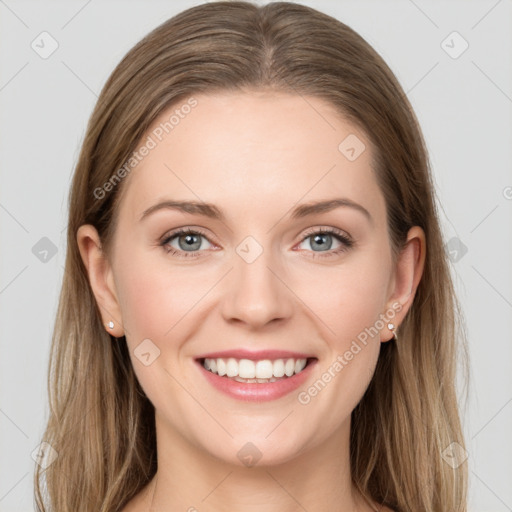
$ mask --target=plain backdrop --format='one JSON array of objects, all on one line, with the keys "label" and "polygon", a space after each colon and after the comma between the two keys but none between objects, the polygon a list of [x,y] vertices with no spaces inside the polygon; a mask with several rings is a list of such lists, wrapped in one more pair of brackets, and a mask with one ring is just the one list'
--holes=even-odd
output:
[{"label": "plain backdrop", "polygon": [[[407,0],[384,1],[315,0],[301,2],[333,15],[356,30],[382,55],[402,84],[418,116],[430,154],[451,266],[466,319],[471,362],[469,401],[463,411],[470,470],[470,511],[499,512],[512,511],[512,165],[512,0],[451,1]],[[0,512],[34,511],[33,490],[34,461],[31,455],[40,443],[47,415],[47,367],[50,342],[65,258],[66,201],[70,182],[88,118],[103,84],[123,55],[145,34],[171,16],[200,1],[28,1],[0,0],[0,172],[0,332]]]}]

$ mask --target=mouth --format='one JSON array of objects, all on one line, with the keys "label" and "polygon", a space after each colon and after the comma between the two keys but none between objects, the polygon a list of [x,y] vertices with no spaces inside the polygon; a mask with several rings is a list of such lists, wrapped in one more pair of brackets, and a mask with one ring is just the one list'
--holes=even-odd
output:
[{"label": "mouth", "polygon": [[299,374],[310,364],[317,358],[293,358],[265,359],[256,360],[248,359],[238,359],[231,357],[229,358],[201,358],[197,360],[203,367],[206,370],[221,377],[231,379],[237,382],[249,384],[263,384],[276,382],[279,380],[287,379]]},{"label": "mouth", "polygon": [[291,393],[305,383],[318,359],[305,354],[273,351],[254,353],[242,351],[228,353],[209,354],[195,359],[197,366],[209,385],[224,394],[238,400],[260,402],[275,400]]}]

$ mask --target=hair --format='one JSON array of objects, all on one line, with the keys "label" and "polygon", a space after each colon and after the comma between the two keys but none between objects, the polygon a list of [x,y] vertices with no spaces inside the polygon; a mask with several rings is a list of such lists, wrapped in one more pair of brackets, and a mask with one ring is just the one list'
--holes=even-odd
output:
[{"label": "hair", "polygon": [[69,213],[65,267],[52,340],[48,372],[49,416],[43,438],[59,455],[45,470],[37,464],[34,477],[37,511],[119,511],[154,477],[157,467],[154,407],[140,386],[132,368],[125,338],[116,339],[106,332],[75,238],[80,225],[91,224],[98,230],[106,256],[111,251],[124,179],[100,200],[92,191],[104,186],[132,154],[153,122],[163,111],[194,94],[233,91],[269,90],[321,98],[366,134],[373,148],[373,169],[386,203],[387,224],[393,259],[401,251],[410,227],[419,225],[425,232],[427,247],[424,270],[412,304],[399,329],[396,342],[382,343],[375,373],[361,401],[352,412],[350,450],[352,481],[365,496],[400,512],[466,511],[467,462],[455,468],[443,461],[443,452],[453,441],[465,448],[458,407],[456,381],[459,360],[467,367],[465,336],[442,236],[427,151],[416,116],[396,77],[376,51],[354,30],[334,18],[309,7],[287,2],[276,2],[261,6],[239,1],[219,1],[187,9],[158,26],[128,52],[105,83],[89,121],[73,177],[68,203]]}]

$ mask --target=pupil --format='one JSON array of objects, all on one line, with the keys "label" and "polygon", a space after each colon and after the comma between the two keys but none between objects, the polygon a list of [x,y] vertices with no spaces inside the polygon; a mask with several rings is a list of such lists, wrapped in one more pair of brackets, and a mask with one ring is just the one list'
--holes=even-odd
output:
[{"label": "pupil", "polygon": [[[198,249],[200,244],[200,242],[194,241],[194,238],[197,238],[197,236],[192,234],[182,235],[181,239],[185,239],[186,248],[191,248]],[[195,248],[194,245],[198,245]]]},{"label": "pupil", "polygon": [[325,240],[326,237],[330,237],[330,235],[328,234],[318,234],[314,236],[314,243],[317,244],[319,243],[319,248],[324,250],[328,250],[329,249],[331,244],[326,244]]}]

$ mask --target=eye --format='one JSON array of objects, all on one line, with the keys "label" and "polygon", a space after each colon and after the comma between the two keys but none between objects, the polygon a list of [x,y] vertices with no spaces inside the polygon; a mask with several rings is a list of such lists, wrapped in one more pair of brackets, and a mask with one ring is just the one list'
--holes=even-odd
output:
[{"label": "eye", "polygon": [[[323,258],[334,257],[339,254],[348,250],[353,246],[353,241],[344,233],[342,231],[335,228],[315,228],[307,233],[301,244],[308,240],[309,240],[309,245],[313,250],[312,258]],[[333,238],[340,246],[332,250],[331,250],[333,243]],[[323,252],[326,254],[318,254]],[[317,251],[314,249],[320,249]]]},{"label": "eye", "polygon": [[[202,239],[208,240],[205,234],[199,230],[194,230],[187,228],[181,228],[165,236],[160,245],[164,247],[165,251],[179,257],[197,257],[197,252],[206,248],[202,246]],[[172,242],[176,242],[177,246],[178,247],[171,245]]]},{"label": "eye", "polygon": [[[319,258],[334,257],[339,254],[346,251],[353,246],[353,242],[345,233],[335,228],[325,227],[327,228],[315,228],[307,232],[301,243],[301,244],[308,240],[311,250],[313,258]],[[207,240],[211,245],[205,233],[198,229],[184,228],[180,228],[166,235],[160,244],[166,252],[178,257],[191,257],[195,258],[199,257],[202,250],[208,249],[208,247],[203,247],[203,240]],[[332,249],[333,239],[340,244],[338,248]],[[173,242],[178,245],[172,245]]]}]

